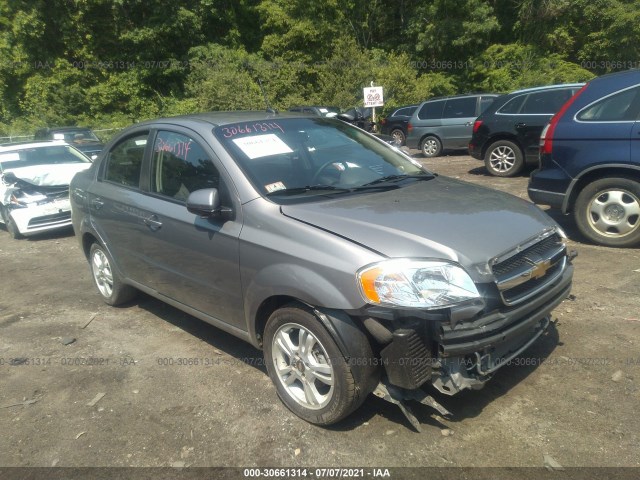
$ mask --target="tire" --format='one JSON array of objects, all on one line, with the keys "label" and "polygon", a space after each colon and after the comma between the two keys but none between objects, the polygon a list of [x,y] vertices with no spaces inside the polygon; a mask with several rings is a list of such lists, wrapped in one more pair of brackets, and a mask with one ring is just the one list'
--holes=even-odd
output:
[{"label": "tire", "polygon": [[512,142],[507,140],[500,140],[490,145],[485,154],[485,166],[489,173],[495,176],[504,177],[511,177],[516,175],[523,169],[524,165],[523,154],[519,146]]},{"label": "tire", "polygon": [[114,306],[120,305],[130,300],[136,296],[137,290],[133,287],[123,283],[121,278],[117,272],[113,267],[114,263],[112,258],[104,247],[98,243],[93,243],[90,249],[89,260],[93,281],[106,304]]},{"label": "tire", "polygon": [[[264,334],[264,356],[267,370],[281,400],[295,414],[309,423],[320,425],[330,425],[339,421],[357,409],[378,382],[369,371],[355,371],[355,369],[369,370],[373,362],[347,362],[333,338],[320,321],[310,310],[298,304],[283,307],[272,314],[267,323]],[[367,338],[363,333],[361,338],[351,337],[349,342],[367,342],[355,347],[367,352],[370,358],[374,358]],[[301,343],[308,348],[299,348]],[[358,383],[357,378],[364,379]]]},{"label": "tire", "polygon": [[598,180],[589,184],[580,191],[576,200],[573,213],[575,221],[580,231],[586,238],[595,243],[612,247],[630,247],[640,244],[640,182],[623,178],[612,177]]},{"label": "tire", "polygon": [[430,158],[439,156],[442,152],[442,145],[440,141],[437,137],[431,135],[424,138],[420,146],[423,156]]},{"label": "tire", "polygon": [[24,237],[20,232],[13,218],[8,210],[3,206],[1,211],[4,223],[8,233],[14,239],[23,239]]},{"label": "tire", "polygon": [[399,146],[404,146],[406,142],[406,137],[404,133],[401,129],[393,129],[390,134],[391,136],[394,140],[398,147]]}]

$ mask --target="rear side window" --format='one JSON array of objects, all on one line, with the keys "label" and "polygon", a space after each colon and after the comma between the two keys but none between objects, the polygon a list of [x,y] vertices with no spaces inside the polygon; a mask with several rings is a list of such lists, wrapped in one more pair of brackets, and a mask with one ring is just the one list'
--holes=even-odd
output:
[{"label": "rear side window", "polygon": [[477,97],[467,97],[463,98],[451,99],[446,101],[446,105],[444,109],[443,118],[455,118],[476,117]]},{"label": "rear side window", "polygon": [[185,135],[173,132],[159,131],[154,144],[152,161],[153,165],[151,183],[151,191],[169,197],[182,201],[186,201],[190,193],[196,190],[210,188],[219,188],[219,174],[212,161],[202,147],[193,139]]},{"label": "rear side window", "polygon": [[418,118],[425,120],[434,119],[438,119],[442,118],[445,101],[436,101],[432,102],[426,102],[421,108],[418,114]]},{"label": "rear side window", "polygon": [[105,180],[126,186],[135,187],[139,187],[141,168],[148,136],[148,132],[132,137],[130,137],[118,144],[109,152],[104,177]]},{"label": "rear side window", "polygon": [[497,113],[504,114],[515,114],[519,113],[520,109],[522,106],[527,96],[528,95],[520,95],[511,99],[500,108]]},{"label": "rear side window", "polygon": [[637,99],[640,87],[635,87],[612,95],[600,100],[578,113],[577,119],[581,121],[635,121],[638,115],[638,103]]},{"label": "rear side window", "polygon": [[521,113],[526,114],[547,114],[551,115],[556,113],[562,106],[572,95],[571,89],[560,89],[558,90],[554,90],[538,92],[529,94],[522,109]]},{"label": "rear side window", "polygon": [[408,108],[403,108],[399,109],[392,114],[392,116],[411,116],[415,110],[417,108],[415,107],[410,107]]},{"label": "rear side window", "polygon": [[481,97],[480,102],[480,114],[484,112],[494,101],[497,97]]}]

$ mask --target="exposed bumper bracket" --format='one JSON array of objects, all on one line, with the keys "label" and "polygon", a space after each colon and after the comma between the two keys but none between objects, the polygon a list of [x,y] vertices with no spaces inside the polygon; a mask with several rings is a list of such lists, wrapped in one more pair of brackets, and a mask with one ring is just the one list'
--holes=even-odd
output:
[{"label": "exposed bumper bracket", "polygon": [[440,404],[432,397],[419,389],[413,390],[405,390],[380,382],[372,394],[398,406],[407,419],[417,432],[422,432],[420,423],[410,408],[406,403],[406,400],[414,400],[424,405],[430,406],[439,412],[442,416],[450,416],[451,414],[447,409]]}]

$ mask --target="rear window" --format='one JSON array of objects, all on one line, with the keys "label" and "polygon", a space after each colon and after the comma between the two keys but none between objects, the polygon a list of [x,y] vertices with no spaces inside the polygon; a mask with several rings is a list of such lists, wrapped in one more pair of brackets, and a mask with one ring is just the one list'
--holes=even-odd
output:
[{"label": "rear window", "polygon": [[601,100],[584,109],[577,114],[576,118],[581,121],[635,121],[638,115],[638,103],[637,99],[640,87],[635,87],[612,95]]},{"label": "rear window", "polygon": [[426,102],[420,109],[418,114],[418,118],[425,120],[434,119],[441,119],[443,112],[445,103],[444,99],[440,101]]},{"label": "rear window", "polygon": [[551,115],[556,113],[562,106],[572,95],[572,89],[560,89],[558,90],[554,90],[531,93],[528,95],[521,113],[526,114],[547,114]]},{"label": "rear window", "polygon": [[411,107],[403,108],[399,109],[392,114],[392,116],[412,116],[417,107],[413,106],[415,107]]}]

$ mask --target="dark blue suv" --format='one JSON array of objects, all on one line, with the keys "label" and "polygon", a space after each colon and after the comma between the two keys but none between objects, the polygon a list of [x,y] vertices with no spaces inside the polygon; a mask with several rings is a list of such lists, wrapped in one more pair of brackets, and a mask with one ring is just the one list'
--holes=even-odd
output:
[{"label": "dark blue suv", "polygon": [[543,131],[540,141],[540,166],[531,175],[528,188],[529,197],[536,203],[549,205],[561,209],[563,213],[572,213],[580,232],[594,243],[615,247],[626,247],[640,245],[640,70],[633,70],[602,76],[591,81],[566,102]]}]

